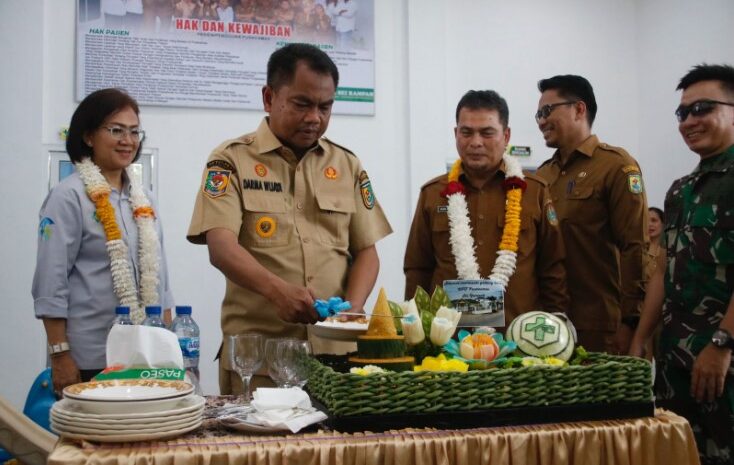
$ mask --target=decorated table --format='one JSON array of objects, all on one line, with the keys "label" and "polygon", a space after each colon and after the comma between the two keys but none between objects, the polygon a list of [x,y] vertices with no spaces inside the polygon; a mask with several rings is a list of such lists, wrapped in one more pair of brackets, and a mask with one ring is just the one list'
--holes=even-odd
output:
[{"label": "decorated table", "polygon": [[[280,388],[258,388],[249,404],[229,395],[204,398],[191,393],[193,387],[186,382],[142,379],[99,380],[66,387],[63,400],[53,405],[50,426],[62,436],[49,458],[49,464],[334,464],[585,464],[699,464],[695,441],[688,421],[668,411],[654,409],[650,363],[642,359],[587,352],[575,344],[572,325],[558,315],[529,311],[509,323],[506,338],[490,329],[459,330],[457,339],[452,338],[462,315],[448,306],[448,295],[437,287],[431,297],[420,288],[403,309],[388,301],[382,289],[363,335],[356,335],[357,351],[346,355],[314,354],[298,350],[308,343],[286,339],[275,342],[275,356],[268,360],[268,372]],[[244,379],[248,373],[243,360],[262,356],[260,335],[235,336],[258,344],[245,350],[233,350],[233,364]],[[343,303],[331,300],[323,305],[328,309]]]},{"label": "decorated table", "polygon": [[61,439],[49,457],[50,465],[103,464],[280,464],[445,464],[450,463],[473,464],[541,464],[545,465],[578,464],[590,465],[599,464],[649,465],[658,464],[699,464],[691,428],[686,420],[668,411],[657,409],[654,417],[625,420],[613,420],[450,430],[426,429],[407,429],[377,433],[366,432],[347,434],[317,428],[301,434],[258,435],[229,430],[221,425],[212,415],[219,406],[232,397],[208,397],[205,419],[200,428],[177,438],[161,441],[124,443],[99,443]]}]

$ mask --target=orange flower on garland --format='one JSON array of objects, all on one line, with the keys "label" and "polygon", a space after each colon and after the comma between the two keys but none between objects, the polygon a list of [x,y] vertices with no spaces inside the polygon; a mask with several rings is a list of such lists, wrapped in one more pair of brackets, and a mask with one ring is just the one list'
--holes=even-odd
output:
[{"label": "orange flower on garland", "polygon": [[109,200],[109,194],[106,194],[99,197],[95,203],[97,216],[99,219],[103,227],[107,241],[121,239],[122,235],[120,230],[117,225],[115,216],[115,212]]},{"label": "orange flower on garland", "polygon": [[151,218],[155,218],[155,212],[152,207],[148,206],[142,206],[137,208],[133,211],[133,215],[135,218],[146,217]]}]

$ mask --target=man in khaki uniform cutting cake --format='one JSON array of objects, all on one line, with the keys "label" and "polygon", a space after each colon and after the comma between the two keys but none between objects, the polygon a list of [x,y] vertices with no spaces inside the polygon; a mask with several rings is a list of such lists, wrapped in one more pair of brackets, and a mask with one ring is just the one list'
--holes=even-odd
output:
[{"label": "man in khaki uniform cutting cake", "polygon": [[[375,243],[390,233],[391,228],[375,198],[369,178],[355,155],[348,150],[322,137],[328,126],[339,73],[332,60],[318,48],[304,44],[291,44],[273,53],[268,61],[267,82],[262,91],[264,108],[269,114],[254,132],[225,142],[215,149],[208,159],[187,237],[194,244],[207,244],[211,263],[224,273],[227,280],[221,320],[223,336],[249,332],[256,332],[268,337],[307,337],[306,325],[318,321],[313,301],[339,295],[352,302],[354,311],[360,312],[375,282],[379,267]],[[229,370],[227,356],[220,359],[220,389],[222,394],[237,393],[242,386],[238,376]]]}]

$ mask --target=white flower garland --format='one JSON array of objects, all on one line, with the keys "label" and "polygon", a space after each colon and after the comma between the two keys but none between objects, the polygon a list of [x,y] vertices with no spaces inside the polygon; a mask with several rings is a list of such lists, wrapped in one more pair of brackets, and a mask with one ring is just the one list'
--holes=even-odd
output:
[{"label": "white flower garland", "polygon": [[159,280],[158,276],[159,266],[159,239],[154,223],[154,211],[140,183],[129,167],[127,172],[131,185],[131,206],[138,231],[139,243],[138,250],[140,270],[140,299],[139,299],[129,260],[128,246],[123,239],[115,220],[113,209],[111,219],[100,213],[100,206],[112,208],[109,199],[111,188],[98,167],[88,158],[84,158],[76,167],[90,199],[95,203],[100,221],[105,229],[106,245],[109,257],[114,291],[121,304],[131,308],[131,320],[139,325],[145,317],[144,306],[159,304],[158,290]]},{"label": "white flower garland", "polygon": [[[142,185],[133,174],[132,170],[128,170],[128,177],[131,181],[131,205],[138,231],[140,274],[140,296],[144,306],[160,304],[158,292],[159,282],[159,252],[160,244],[158,234],[155,227],[155,218],[151,204],[144,191]],[[152,215],[143,215],[138,212],[150,210]]]},{"label": "white flower garland", "polygon": [[[474,239],[471,234],[468,206],[464,194],[459,192],[448,196],[448,215],[450,230],[450,242],[459,279],[468,280],[482,279],[479,273],[479,266],[476,260]],[[504,289],[515,270],[517,253],[509,250],[498,250],[498,256],[488,279],[501,283]],[[505,179],[514,177],[524,179],[520,163],[513,158],[504,155],[503,160],[505,164]]]}]

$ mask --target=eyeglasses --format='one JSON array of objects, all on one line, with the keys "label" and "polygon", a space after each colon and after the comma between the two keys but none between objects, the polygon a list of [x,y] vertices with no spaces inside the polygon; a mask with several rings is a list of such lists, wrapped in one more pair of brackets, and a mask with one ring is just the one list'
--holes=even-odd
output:
[{"label": "eyeglasses", "polygon": [[687,118],[689,114],[691,114],[696,117],[705,115],[713,111],[716,105],[721,105],[734,106],[734,103],[711,100],[700,100],[686,106],[681,104],[676,110],[675,114],[679,122],[684,122]]},{"label": "eyeglasses", "polygon": [[145,131],[141,129],[137,128],[129,128],[117,126],[102,126],[102,128],[106,129],[113,138],[117,140],[122,140],[124,137],[129,135],[133,141],[140,142],[144,140],[145,136]]},{"label": "eyeglasses", "polygon": [[574,101],[567,101],[551,104],[545,105],[538,110],[535,115],[536,122],[539,122],[541,118],[548,118],[554,109],[557,107],[565,105],[570,105],[574,104],[578,102],[578,100]]}]

